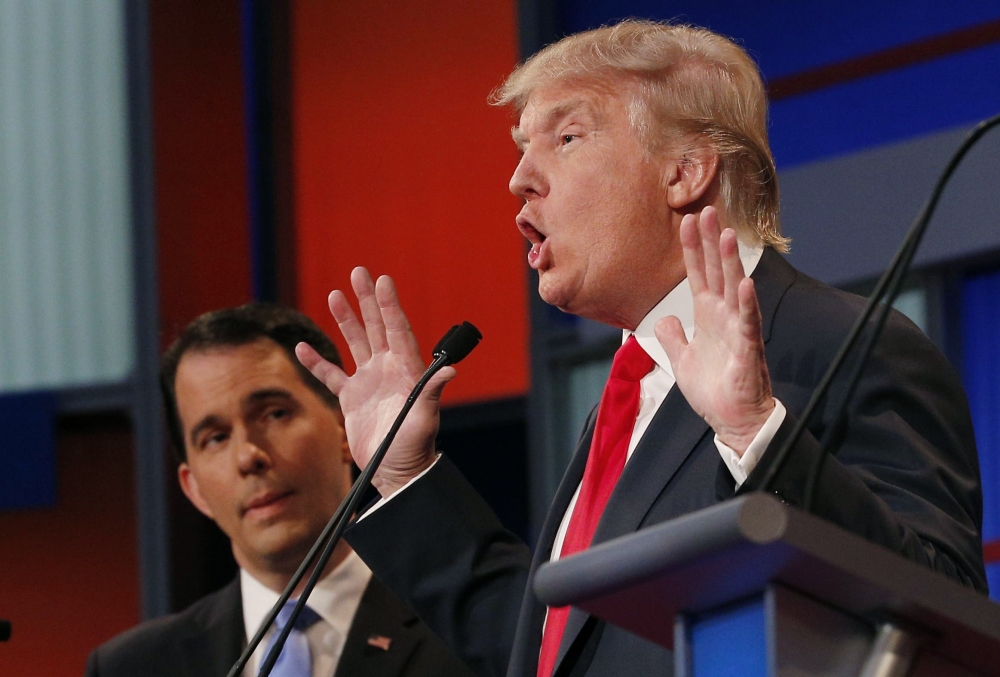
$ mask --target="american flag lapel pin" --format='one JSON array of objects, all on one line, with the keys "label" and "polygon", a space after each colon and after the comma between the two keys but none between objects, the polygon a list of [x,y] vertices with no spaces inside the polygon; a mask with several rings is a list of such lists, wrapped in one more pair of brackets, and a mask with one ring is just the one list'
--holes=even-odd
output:
[{"label": "american flag lapel pin", "polygon": [[389,637],[381,635],[373,634],[368,637],[367,642],[368,645],[379,649],[383,651],[388,651],[393,640]]}]

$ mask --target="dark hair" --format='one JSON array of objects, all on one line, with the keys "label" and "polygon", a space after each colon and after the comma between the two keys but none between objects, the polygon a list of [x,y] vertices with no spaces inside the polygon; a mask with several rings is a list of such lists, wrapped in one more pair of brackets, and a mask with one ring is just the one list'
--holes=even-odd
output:
[{"label": "dark hair", "polygon": [[337,399],[326,386],[301,365],[294,353],[295,346],[300,342],[307,342],[325,359],[339,366],[343,366],[338,351],[327,335],[308,317],[293,309],[270,303],[252,303],[205,313],[189,324],[164,354],[161,362],[160,383],[168,431],[174,451],[181,461],[186,461],[186,449],[176,401],[175,383],[178,366],[183,355],[191,351],[202,351],[213,348],[242,346],[264,339],[271,339],[283,349],[298,372],[304,384],[316,393],[331,409],[339,406]]}]

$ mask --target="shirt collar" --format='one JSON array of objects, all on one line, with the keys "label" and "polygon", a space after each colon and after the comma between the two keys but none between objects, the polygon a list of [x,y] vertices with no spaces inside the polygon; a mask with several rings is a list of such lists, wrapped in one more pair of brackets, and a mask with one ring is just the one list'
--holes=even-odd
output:
[{"label": "shirt collar", "polygon": [[[622,344],[634,333],[638,343],[660,368],[673,376],[672,368],[666,354],[654,333],[654,327],[659,320],[670,315],[678,316],[688,339],[692,338],[694,327],[694,318],[693,299],[690,289],[689,279],[685,278],[678,284],[648,312],[633,332],[627,329],[623,330]],[[751,275],[759,262],[763,252],[762,245],[746,246],[741,241],[738,245],[738,251],[746,276]]]},{"label": "shirt collar", "polygon": [[[371,577],[371,572],[357,554],[351,551],[337,567],[318,582],[309,598],[308,606],[343,636],[347,636],[357,608]],[[244,620],[247,638],[252,637],[267,614],[279,598],[279,594],[264,585],[245,570],[241,568],[240,573]]]}]

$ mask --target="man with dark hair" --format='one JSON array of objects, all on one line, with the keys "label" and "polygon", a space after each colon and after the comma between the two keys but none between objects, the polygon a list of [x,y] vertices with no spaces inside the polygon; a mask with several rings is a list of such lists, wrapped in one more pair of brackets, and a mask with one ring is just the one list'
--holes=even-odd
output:
[{"label": "man with dark hair", "polygon": [[[178,474],[182,490],[199,511],[215,521],[230,539],[240,572],[236,580],[182,612],[141,625],[94,650],[88,663],[88,676],[225,675],[280,594],[350,487],[352,462],[338,400],[294,358],[294,345],[306,340],[332,363],[341,364],[335,345],[310,319],[293,310],[272,304],[251,304],[204,314],[189,325],[162,358],[161,383],[170,436],[180,461]],[[306,677],[361,675],[463,675],[468,669],[404,606],[379,582],[344,542],[336,550],[302,617],[290,636],[273,674]],[[267,648],[278,633],[272,628],[243,674],[255,675]]]}]

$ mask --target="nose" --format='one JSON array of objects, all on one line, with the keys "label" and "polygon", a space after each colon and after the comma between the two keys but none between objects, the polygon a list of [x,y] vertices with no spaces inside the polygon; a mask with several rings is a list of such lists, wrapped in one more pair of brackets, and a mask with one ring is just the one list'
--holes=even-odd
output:
[{"label": "nose", "polygon": [[522,156],[509,182],[509,190],[515,195],[527,201],[545,195],[548,187],[544,175],[529,148]]},{"label": "nose", "polygon": [[273,464],[272,458],[264,446],[255,441],[248,436],[244,436],[237,444],[236,455],[236,461],[238,469],[241,475],[249,475],[258,474],[270,468]]}]

